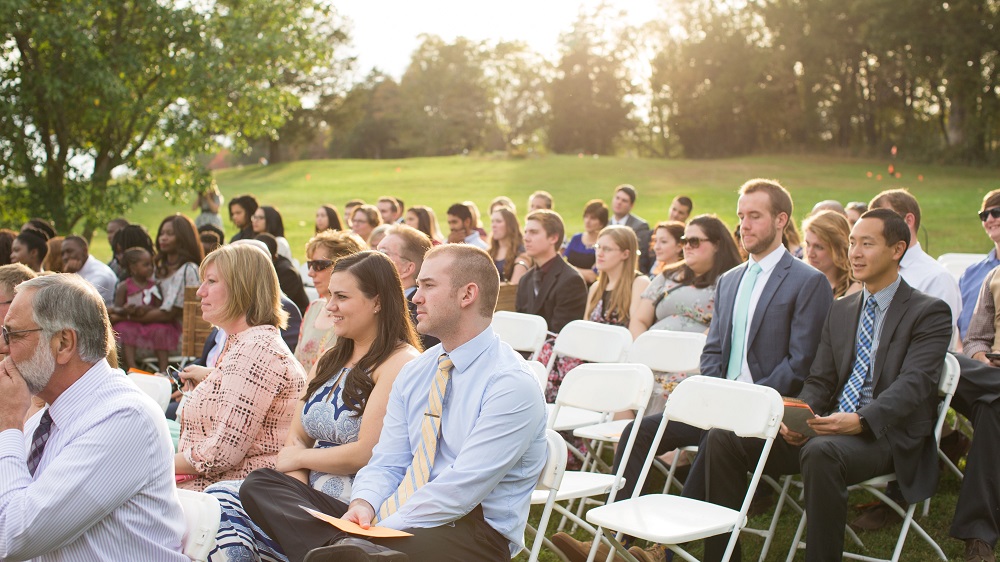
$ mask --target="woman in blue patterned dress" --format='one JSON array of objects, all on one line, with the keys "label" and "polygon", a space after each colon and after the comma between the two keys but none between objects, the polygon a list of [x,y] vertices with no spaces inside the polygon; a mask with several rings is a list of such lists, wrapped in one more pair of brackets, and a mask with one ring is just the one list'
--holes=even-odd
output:
[{"label": "woman in blue patterned dress", "polygon": [[[296,413],[286,444],[279,453],[275,469],[332,496],[349,501],[354,474],[367,463],[379,436],[392,384],[403,365],[418,355],[419,344],[406,305],[398,275],[392,262],[380,252],[366,251],[337,260],[330,278],[330,297],[325,308],[333,320],[337,343],[321,357],[311,372],[302,409]],[[269,538],[245,513],[239,499],[240,480],[216,483],[205,490],[220,500],[223,512],[216,545],[208,558],[212,561],[287,561],[277,542]]]}]

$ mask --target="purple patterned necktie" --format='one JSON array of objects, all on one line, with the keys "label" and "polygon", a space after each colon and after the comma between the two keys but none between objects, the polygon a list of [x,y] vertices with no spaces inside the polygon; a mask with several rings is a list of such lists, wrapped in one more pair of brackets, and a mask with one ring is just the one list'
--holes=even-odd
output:
[{"label": "purple patterned necktie", "polygon": [[42,456],[46,444],[49,438],[53,421],[47,408],[42,416],[39,425],[34,432],[30,450],[27,459],[27,466],[29,473],[33,476]]}]

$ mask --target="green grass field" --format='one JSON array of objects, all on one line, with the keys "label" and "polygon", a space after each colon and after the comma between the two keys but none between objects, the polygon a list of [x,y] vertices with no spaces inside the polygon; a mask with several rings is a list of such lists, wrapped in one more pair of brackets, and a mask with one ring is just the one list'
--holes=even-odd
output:
[{"label": "green grass field", "polygon": [[[350,160],[303,161],[281,165],[225,170],[215,176],[227,200],[244,193],[254,193],[262,203],[275,206],[282,212],[289,241],[298,260],[304,259],[304,245],[312,233],[315,210],[322,203],[334,203],[340,210],[348,199],[361,198],[373,203],[381,194],[401,197],[408,205],[425,204],[436,210],[440,225],[446,229],[444,212],[451,203],[472,199],[484,211],[494,196],[507,195],[518,205],[518,215],[523,217],[528,194],[540,188],[551,192],[571,234],[582,229],[582,208],[590,198],[609,200],[615,185],[630,182],[640,191],[634,212],[652,223],[666,218],[671,198],[684,193],[695,201],[695,213],[717,213],[729,226],[735,226],[736,189],[746,180],[755,177],[776,178],[791,191],[796,204],[795,218],[800,221],[818,200],[867,201],[883,189],[907,186],[920,200],[924,214],[921,241],[933,256],[946,252],[987,252],[991,247],[975,215],[985,192],[1000,187],[995,170],[924,165],[896,164],[902,178],[890,177],[886,170],[891,162],[815,156],[763,156],[721,160],[662,160],[549,156],[515,161],[485,156],[372,161]],[[946,475],[933,502],[930,518],[917,518],[953,560],[961,559],[963,544],[947,536],[958,490],[958,480]],[[180,211],[193,217],[189,201],[172,204],[152,194],[128,215],[128,220],[147,225],[152,231],[167,214]],[[768,560],[784,560],[797,520],[786,510]],[[901,560],[921,562],[936,559],[930,550],[912,531]],[[890,553],[898,524],[889,530],[863,536],[873,553]],[[106,260],[110,255],[104,236],[96,236],[92,252]],[[756,558],[761,541],[751,536],[744,546],[748,559]],[[559,558],[543,549],[542,560],[554,561]],[[752,525],[762,527],[768,522],[760,517]],[[227,236],[235,232],[226,219]],[[852,503],[870,501],[860,495]],[[537,508],[531,518],[537,522]]]},{"label": "green grass field", "polygon": [[[695,201],[695,213],[717,213],[729,226],[735,226],[736,189],[746,180],[757,176],[777,179],[790,190],[796,203],[795,218],[800,221],[817,201],[828,199],[867,201],[884,188],[908,187],[922,203],[925,231],[920,240],[931,255],[954,251],[985,252],[991,248],[976,218],[982,195],[999,186],[995,170],[896,163],[902,178],[890,178],[887,169],[891,162],[815,156],[762,156],[721,160],[662,160],[601,157],[548,156],[517,160],[494,157],[454,157],[395,160],[315,160],[263,167],[257,166],[220,171],[215,177],[227,200],[244,193],[254,193],[263,204],[273,205],[281,211],[293,252],[298,259],[304,259],[304,245],[312,233],[315,210],[322,203],[332,203],[341,209],[350,198],[360,198],[373,203],[381,194],[401,197],[407,205],[422,204],[435,208],[441,226],[446,229],[445,211],[452,203],[472,199],[484,212],[493,196],[508,195],[518,206],[518,214],[523,218],[528,195],[539,188],[551,192],[571,234],[582,227],[582,209],[587,201],[597,197],[609,202],[615,185],[630,182],[640,193],[634,212],[652,223],[666,218],[671,198],[684,193]],[[136,206],[127,218],[154,229],[166,214],[181,211],[193,217],[189,201],[171,204],[155,194]],[[103,237],[95,236],[94,253],[104,259],[111,257]],[[235,231],[226,216],[227,236]]]}]

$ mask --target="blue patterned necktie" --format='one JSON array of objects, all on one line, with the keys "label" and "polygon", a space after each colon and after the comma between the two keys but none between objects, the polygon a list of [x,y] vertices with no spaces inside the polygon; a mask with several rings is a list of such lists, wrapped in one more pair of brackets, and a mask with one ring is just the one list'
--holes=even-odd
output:
[{"label": "blue patterned necktie", "polygon": [[41,459],[46,444],[49,438],[53,421],[47,408],[41,417],[39,425],[33,434],[33,438],[27,459],[27,466],[29,473],[33,476]]},{"label": "blue patterned necktie", "polygon": [[839,400],[839,411],[845,413],[853,413],[858,409],[861,390],[870,370],[876,306],[874,295],[868,298],[861,320],[861,328],[856,346],[856,355],[852,372],[845,385]]},{"label": "blue patterned necktie", "polygon": [[762,269],[758,262],[754,262],[750,266],[742,282],[742,288],[739,294],[739,299],[734,309],[732,343],[730,356],[727,368],[727,378],[731,380],[737,379],[742,370],[746,337],[746,330],[749,314],[749,304],[757,278]]}]

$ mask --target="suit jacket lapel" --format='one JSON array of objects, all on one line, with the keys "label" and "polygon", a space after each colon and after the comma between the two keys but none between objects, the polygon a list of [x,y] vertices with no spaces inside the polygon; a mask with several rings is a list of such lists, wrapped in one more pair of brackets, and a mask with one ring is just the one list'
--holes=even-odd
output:
[{"label": "suit jacket lapel", "polygon": [[[558,278],[562,274],[562,269],[558,263],[553,263],[549,270],[544,276],[539,287],[538,294],[534,297],[533,306],[536,313],[541,310],[547,299],[548,294],[555,285]],[[563,260],[558,254],[554,259]],[[536,273],[541,273],[541,270]]]},{"label": "suit jacket lapel", "polygon": [[831,334],[831,337],[840,337],[845,343],[839,350],[841,359],[838,363],[838,388],[842,388],[845,384],[852,371],[857,349],[857,333],[863,301],[863,292],[859,292],[847,298],[857,301],[849,309],[852,315],[844,320],[844,324],[839,323],[839,319],[834,319],[837,326],[841,326],[840,334]]},{"label": "suit jacket lapel", "polygon": [[884,318],[879,338],[879,346],[876,352],[875,360],[872,371],[872,389],[876,388],[888,351],[889,343],[905,312],[907,303],[912,293],[912,290],[902,279]]},{"label": "suit jacket lapel", "polygon": [[740,270],[729,277],[719,282],[721,283],[725,282],[728,286],[724,287],[720,287],[720,301],[725,298],[725,302],[716,303],[716,314],[720,316],[720,321],[724,321],[724,324],[720,324],[722,327],[722,354],[727,362],[731,351],[733,326],[736,298],[742,279],[746,272],[748,267],[747,262],[744,262],[740,265],[736,267]]},{"label": "suit jacket lapel", "polygon": [[791,266],[793,257],[786,252],[772,271],[756,305],[752,313],[750,329],[746,345],[748,349],[753,343],[764,317],[764,312],[772,299],[776,293],[778,288],[786,276]]}]

